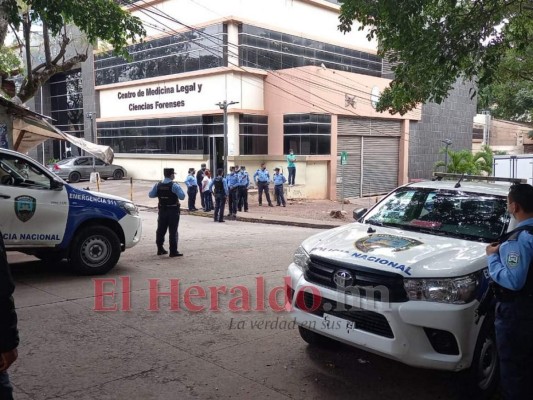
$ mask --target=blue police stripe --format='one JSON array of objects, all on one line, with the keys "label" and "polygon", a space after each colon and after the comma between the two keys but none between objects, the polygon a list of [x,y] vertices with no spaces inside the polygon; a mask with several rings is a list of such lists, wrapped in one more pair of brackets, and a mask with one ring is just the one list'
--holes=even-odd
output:
[{"label": "blue police stripe", "polygon": [[98,218],[114,220],[118,222],[126,215],[126,211],[119,205],[119,201],[91,194],[87,191],[75,188],[67,184],[65,186],[67,192],[68,202],[68,211],[67,222],[63,240],[59,245],[60,248],[65,248],[70,245],[75,232],[81,224],[90,219]]}]

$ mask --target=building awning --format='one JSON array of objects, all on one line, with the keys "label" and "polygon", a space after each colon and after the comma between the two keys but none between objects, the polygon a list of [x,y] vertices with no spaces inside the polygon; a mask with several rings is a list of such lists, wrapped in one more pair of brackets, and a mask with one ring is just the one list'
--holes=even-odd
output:
[{"label": "building awning", "polygon": [[46,116],[39,114],[13,103],[6,99],[0,97],[0,105],[6,107],[7,111],[12,115],[13,121],[13,150],[23,153],[26,153],[40,144],[49,139],[63,140],[69,142],[90,154],[102,160],[107,163],[112,163],[114,156],[113,150],[109,146],[99,145],[93,143],[63,132],[47,121]]}]

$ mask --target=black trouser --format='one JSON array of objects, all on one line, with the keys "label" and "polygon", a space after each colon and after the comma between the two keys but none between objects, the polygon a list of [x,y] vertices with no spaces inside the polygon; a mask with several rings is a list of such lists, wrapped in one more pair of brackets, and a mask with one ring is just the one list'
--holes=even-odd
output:
[{"label": "black trouser", "polygon": [[295,183],[296,167],[288,167],[288,184],[290,185],[294,185]]},{"label": "black trouser", "polygon": [[13,398],[13,389],[10,383],[8,374],[5,370],[4,372],[0,372],[0,399],[5,400],[12,400]]},{"label": "black trouser", "polygon": [[226,201],[226,197],[225,194],[215,194],[215,200],[214,217],[214,221],[219,221],[219,222],[224,220],[224,210]]},{"label": "black trouser", "polygon": [[277,205],[281,205],[285,206],[286,204],[286,202],[284,196],[283,184],[279,184],[281,185],[275,185],[275,197],[277,204]]},{"label": "black trouser", "polygon": [[262,199],[263,191],[265,192],[265,196],[268,203],[270,205],[272,204],[269,191],[269,183],[267,182],[259,182],[257,183],[258,187],[258,201],[259,205],[262,205]]},{"label": "black trouser", "polygon": [[169,250],[171,254],[177,252],[178,244],[178,228],[180,217],[180,210],[179,206],[160,206],[159,208],[157,229],[156,234],[156,244],[158,248],[163,247],[167,228],[169,233]]},{"label": "black trouser", "polygon": [[233,215],[237,215],[238,195],[238,187],[234,187],[230,189],[229,190],[229,213]]},{"label": "black trouser", "polygon": [[198,187],[198,190],[200,195],[201,205],[203,209],[206,209],[205,200],[204,191],[202,189],[201,182]]},{"label": "black trouser", "polygon": [[500,365],[500,385],[505,399],[532,399],[533,390],[533,297],[522,297],[508,302],[498,302],[496,306],[496,316],[495,323],[496,341]]},{"label": "black trouser", "polygon": [[241,211],[244,207],[244,211],[248,211],[248,188],[245,186],[239,186],[238,189],[238,210]]},{"label": "black trouser", "polygon": [[188,200],[188,207],[189,211],[192,211],[197,208],[195,206],[196,197],[198,190],[198,186],[191,186],[187,188]]}]

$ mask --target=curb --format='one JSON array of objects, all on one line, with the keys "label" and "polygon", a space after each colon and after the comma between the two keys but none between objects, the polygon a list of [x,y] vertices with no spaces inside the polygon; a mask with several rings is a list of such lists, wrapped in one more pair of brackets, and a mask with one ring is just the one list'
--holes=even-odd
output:
[{"label": "curb", "polygon": [[[267,219],[251,217],[242,217],[238,215],[236,221],[277,225],[292,226],[302,227],[316,229],[330,229],[338,227],[343,225],[334,225],[318,222],[299,221],[289,220],[283,220]],[[212,218],[212,214],[201,211],[190,211],[186,209],[180,211],[182,215],[189,215]],[[145,206],[137,204],[138,208],[142,208],[146,211],[150,211],[157,212],[157,207],[153,207]]]}]

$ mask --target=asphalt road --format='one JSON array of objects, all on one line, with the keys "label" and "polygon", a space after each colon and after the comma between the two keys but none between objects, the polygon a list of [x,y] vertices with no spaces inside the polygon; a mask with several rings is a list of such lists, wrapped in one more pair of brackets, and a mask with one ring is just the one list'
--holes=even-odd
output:
[{"label": "asphalt road", "polygon": [[[221,224],[196,216],[181,216],[179,249],[186,256],[174,259],[155,255],[155,213],[143,212],[143,239],[139,245],[123,254],[116,268],[102,278],[116,280],[116,296],[95,296],[96,281],[92,278],[72,275],[64,265],[48,265],[27,256],[16,253],[9,253],[17,286],[15,298],[18,310],[21,341],[18,360],[10,372],[17,399],[255,399],[380,399],[391,398],[414,399],[459,399],[460,389],[456,374],[416,369],[358,350],[343,346],[328,350],[309,347],[302,340],[286,314],[268,309],[261,311],[261,297],[268,306],[267,296],[257,296],[256,281],[264,280],[267,294],[272,288],[283,285],[283,277],[295,249],[303,239],[319,231],[314,229],[231,221]],[[179,303],[172,305],[167,296],[159,300],[159,311],[151,310],[157,306],[150,303],[150,282],[157,280],[160,293],[179,288]],[[248,289],[251,300],[249,306],[240,300]],[[95,307],[111,309],[115,304],[118,311],[95,311]],[[103,286],[104,293],[113,290],[112,282]],[[225,287],[226,295],[210,296]],[[194,297],[204,289],[207,297]],[[194,307],[206,308],[200,311],[191,311]]]}]

